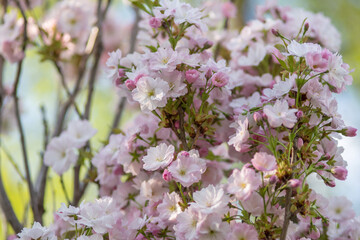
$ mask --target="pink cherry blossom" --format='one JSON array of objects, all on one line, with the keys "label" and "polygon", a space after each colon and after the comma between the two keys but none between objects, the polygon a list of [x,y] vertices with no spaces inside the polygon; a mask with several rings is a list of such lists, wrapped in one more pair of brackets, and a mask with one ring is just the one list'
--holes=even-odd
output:
[{"label": "pink cherry blossom", "polygon": [[44,161],[45,165],[50,166],[57,174],[61,175],[69,169],[71,165],[75,164],[78,158],[78,153],[72,142],[72,138],[66,134],[63,134],[58,137],[53,138],[48,145],[45,152],[44,157]]},{"label": "pink cherry blossom", "polygon": [[230,140],[228,142],[229,145],[234,145],[235,149],[240,152],[247,151],[249,146],[250,145],[246,144],[247,141],[250,135],[248,131],[248,120],[247,118],[243,121],[242,121],[239,119],[234,123],[229,126],[236,129],[236,133],[234,135],[230,136]]},{"label": "pink cherry blossom", "polygon": [[148,171],[154,171],[160,168],[164,168],[168,166],[170,164],[174,157],[174,153],[175,149],[173,145],[168,146],[164,143],[162,143],[156,147],[152,147],[148,149],[147,154],[147,155],[143,157],[142,162],[143,160],[144,164],[143,168]]},{"label": "pink cherry blossom", "polygon": [[205,173],[206,168],[206,164],[205,160],[201,159],[199,155],[198,151],[193,149],[188,152],[180,152],[177,157],[176,161],[173,162],[168,168],[168,169],[175,181],[180,182],[183,186],[188,187],[194,183],[198,182],[201,178],[201,174]]},{"label": "pink cherry blossom", "polygon": [[279,127],[282,125],[289,128],[295,127],[294,126],[297,121],[296,115],[295,114],[297,111],[297,109],[290,109],[286,100],[277,100],[274,105],[266,105],[263,110],[267,117],[270,125],[272,127]]},{"label": "pink cherry blossom", "polygon": [[181,199],[180,197],[177,193],[173,192],[171,194],[167,193],[164,194],[164,197],[161,203],[157,206],[157,210],[159,211],[159,216],[166,221],[175,221],[178,215],[182,212],[180,207],[178,203],[182,200]]},{"label": "pink cherry blossom", "polygon": [[191,204],[202,212],[208,214],[213,213],[222,214],[220,213],[225,213],[227,209],[227,205],[229,201],[229,197],[225,194],[224,190],[220,187],[216,187],[213,185],[209,185],[208,187],[204,188],[201,190],[194,193],[193,196],[195,203],[191,203]]},{"label": "pink cherry blossom", "polygon": [[256,189],[261,185],[261,181],[260,176],[256,174],[256,173],[253,169],[246,167],[242,167],[241,171],[237,169],[234,169],[230,177],[229,177],[227,189],[229,193],[234,194],[235,194],[236,198],[240,200],[247,200]]},{"label": "pink cherry blossom", "polygon": [[166,105],[167,99],[166,95],[169,90],[169,86],[166,82],[161,79],[157,78],[156,79],[149,77],[145,76],[140,79],[137,84],[137,87],[132,91],[132,95],[134,100],[139,102],[142,110],[147,110],[152,111],[159,107],[163,107]]},{"label": "pink cherry blossom", "polygon": [[277,168],[277,164],[276,160],[274,156],[269,154],[265,152],[257,152],[254,156],[251,162],[256,169],[260,171],[271,171],[276,169]]}]

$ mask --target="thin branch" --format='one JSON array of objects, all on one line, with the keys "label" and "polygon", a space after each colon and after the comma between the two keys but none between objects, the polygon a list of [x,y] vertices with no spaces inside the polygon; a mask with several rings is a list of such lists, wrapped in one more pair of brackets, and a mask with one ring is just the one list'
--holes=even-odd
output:
[{"label": "thin branch", "polygon": [[178,108],[179,118],[179,120],[180,134],[179,133],[180,138],[179,140],[181,141],[183,146],[186,151],[189,151],[189,149],[186,138],[184,124],[184,111],[182,107],[180,105]]},{"label": "thin branch", "polygon": [[[72,97],[70,96],[72,95],[66,82],[65,77],[59,65],[55,60],[54,62],[53,62],[60,76],[61,83],[68,97]],[[81,119],[82,117],[82,115],[75,101],[73,101],[73,104],[76,112]]]},{"label": "thin branch", "polygon": [[[101,8],[102,4],[102,0],[98,0],[97,13],[97,24],[98,33],[96,37],[93,50],[94,56],[94,62],[90,72],[90,78],[88,82],[88,92],[84,115],[84,119],[89,119],[94,90],[94,87],[98,69],[99,63],[100,58],[103,51],[102,33],[102,29],[103,21],[110,6],[112,0],[108,0],[104,9]],[[74,188],[72,205],[76,206],[79,202],[86,190],[88,183],[80,184],[80,173],[81,165],[77,164],[74,168]],[[88,142],[87,147],[90,146]]]},{"label": "thin branch", "polygon": [[19,221],[8,198],[8,196],[6,192],[2,181],[1,170],[1,165],[0,168],[0,203],[2,210],[3,211],[7,221],[11,226],[16,233],[20,232],[23,228],[23,227]]},{"label": "thin branch", "polygon": [[[282,231],[280,236],[280,240],[286,240],[288,227],[289,227],[291,214],[291,199],[292,191],[291,187],[287,187],[286,189],[285,204],[285,213],[284,220],[282,228]],[[290,167],[295,160],[296,162],[296,154],[294,148],[294,146],[291,150],[291,154],[290,165]]]},{"label": "thin branch", "polygon": [[85,119],[89,119],[94,89],[95,82],[98,70],[98,67],[101,55],[103,51],[103,47],[102,36],[103,30],[102,25],[108,9],[111,2],[111,0],[108,1],[104,11],[102,13],[101,8],[101,6],[102,0],[98,0],[98,20],[97,22],[98,34],[94,47],[94,62],[92,68],[91,67],[90,78],[88,84],[88,89],[89,87],[87,98],[85,109],[84,116]]},{"label": "thin branch", "polygon": [[[47,178],[46,172],[43,171],[46,167],[43,161],[42,163],[40,173],[36,181],[35,186],[36,191],[38,196],[37,203],[40,215],[43,216],[43,215],[45,211],[44,204],[44,200],[46,184],[46,176]],[[43,123],[44,132],[43,137],[44,139],[43,148],[44,153],[45,151],[49,141],[49,136],[48,123],[46,117],[46,110],[44,106],[41,106],[42,121]],[[43,159],[43,154],[41,155],[42,159]]]},{"label": "thin branch", "polygon": [[126,103],[126,97],[122,97],[119,101],[118,104],[117,109],[113,122],[111,130],[108,137],[109,138],[112,133],[112,130],[117,128],[122,117],[123,113]]},{"label": "thin branch", "polygon": [[[27,182],[31,201],[31,205],[33,212],[35,221],[41,221],[41,217],[38,210],[36,202],[36,193],[34,190],[33,184],[31,179],[29,163],[26,145],[25,136],[20,114],[18,93],[17,92],[20,80],[21,72],[22,72],[23,58],[18,64],[14,85],[12,94],[15,102],[15,110],[16,120],[20,135],[21,148],[24,162]],[[27,18],[18,0],[17,5],[20,10],[22,16],[24,21],[24,25],[23,44],[22,51],[25,53],[28,38],[27,33]]]}]

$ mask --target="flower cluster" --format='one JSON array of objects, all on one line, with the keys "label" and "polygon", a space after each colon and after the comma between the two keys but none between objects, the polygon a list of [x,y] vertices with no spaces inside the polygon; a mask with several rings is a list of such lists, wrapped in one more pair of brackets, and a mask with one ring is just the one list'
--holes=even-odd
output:
[{"label": "flower cluster", "polygon": [[[223,28],[225,43],[208,40],[213,27],[205,13],[212,11],[195,8],[178,0],[133,1],[134,5],[143,11],[143,20],[138,24],[141,29],[139,51],[125,56],[120,49],[109,53],[107,64],[108,77],[129,101],[138,104],[141,112],[129,126],[113,134],[95,154],[81,151],[96,132],[86,120],[71,122],[61,135],[51,140],[45,153],[45,164],[61,175],[80,159],[88,159],[95,171],[90,167],[87,180],[99,185],[100,199],[82,203],[79,207],[62,205],[55,215],[55,222],[48,230],[35,223],[32,229],[25,229],[18,235],[20,239],[52,239],[56,236],[63,239],[251,239],[358,239],[360,220],[356,217],[349,201],[341,197],[329,200],[312,190],[307,181],[309,175],[317,175],[327,186],[334,187],[336,179],[345,180],[347,176],[346,161],[340,156],[343,150],[336,142],[342,136],[356,136],[356,129],[345,125],[337,110],[337,104],[333,95],[341,92],[352,83],[351,70],[338,53],[340,35],[325,16],[300,10],[276,6],[270,2],[257,8],[257,19],[249,22],[238,35]],[[91,20],[81,18],[84,8],[66,7],[71,14],[59,14],[57,28],[76,38],[91,25]],[[224,22],[235,15],[235,5],[223,2],[222,15]],[[84,22],[74,30],[70,20]]]}]

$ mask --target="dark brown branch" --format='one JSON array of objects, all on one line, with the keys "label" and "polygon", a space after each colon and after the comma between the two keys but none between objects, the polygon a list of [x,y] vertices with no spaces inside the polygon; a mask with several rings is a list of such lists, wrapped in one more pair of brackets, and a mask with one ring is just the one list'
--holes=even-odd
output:
[{"label": "dark brown branch", "polygon": [[182,107],[180,106],[178,107],[179,121],[179,126],[180,132],[179,136],[181,138],[179,139],[182,143],[183,147],[184,147],[185,151],[189,151],[189,149],[186,138],[184,124],[184,111]]},{"label": "dark brown branch", "polygon": [[102,27],[103,21],[106,15],[107,10],[111,2],[110,0],[109,0],[105,9],[102,13],[101,8],[101,0],[99,0],[98,3],[98,18],[97,22],[98,34],[94,47],[94,62],[92,68],[91,67],[90,78],[88,84],[88,92],[86,104],[85,108],[84,117],[85,119],[89,119],[94,89],[95,82],[98,70],[98,67],[101,55],[103,51],[103,46],[102,35],[103,29]]},{"label": "dark brown branch", "polygon": [[8,196],[6,192],[2,181],[1,170],[1,165],[0,167],[0,205],[8,223],[10,224],[14,231],[15,232],[17,233],[21,231],[23,227],[19,221],[8,198]]},{"label": "dark brown branch", "polygon": [[[5,188],[3,184],[1,172],[2,172],[1,163],[1,153],[0,156],[0,207],[1,207],[7,221],[16,233],[20,232],[21,231],[23,227],[17,217],[13,209],[13,207],[11,203],[5,190]],[[3,85],[3,72],[4,68],[5,60],[1,55],[0,58],[0,135],[2,131],[2,106],[3,100],[5,97],[5,93]],[[1,17],[1,22],[3,21],[3,17],[6,12],[7,6],[7,0],[1,0],[2,12],[0,13]],[[0,136],[0,147],[2,142],[1,135]]]},{"label": "dark brown branch", "polygon": [[[16,73],[12,95],[14,99],[15,105],[15,110],[16,122],[19,130],[21,146],[22,153],[23,157],[23,161],[25,166],[26,177],[30,196],[31,201],[31,205],[33,212],[35,221],[41,221],[41,217],[38,210],[37,206],[37,202],[36,193],[34,190],[33,184],[31,179],[29,162],[26,145],[25,136],[20,114],[18,93],[17,92],[20,81],[21,72],[22,72],[23,59],[19,61]],[[24,25],[23,44],[22,51],[25,53],[28,38],[27,33],[27,18],[18,0],[17,5],[20,10],[22,16],[24,21]]]},{"label": "dark brown branch", "polygon": [[[288,186],[286,189],[285,202],[285,213],[284,220],[282,228],[282,231],[280,236],[280,240],[286,240],[287,232],[290,223],[291,211],[291,199],[292,191],[291,187]],[[289,162],[290,166],[292,167],[293,162],[296,161],[296,155],[294,147],[291,150],[291,158]]]},{"label": "dark brown branch", "polygon": [[[54,61],[54,64],[60,76],[61,83],[67,95],[67,97],[71,97],[72,94],[71,93],[68,86],[67,86],[66,82],[65,77],[60,67],[56,61]],[[73,104],[76,112],[81,119],[82,117],[82,115],[75,101],[73,101]]]},{"label": "dark brown branch", "polygon": [[[103,51],[102,33],[102,29],[103,21],[110,6],[112,0],[108,0],[104,9],[101,8],[102,4],[102,0],[98,0],[97,13],[97,22],[98,34],[97,34],[93,50],[94,56],[94,62],[90,72],[90,78],[88,82],[88,92],[83,119],[89,119],[94,90],[94,87],[98,69],[99,63],[100,58]],[[82,185],[80,182],[80,173],[81,165],[77,164],[74,168],[74,188],[72,205],[76,206],[81,199],[88,185],[88,181]],[[89,147],[89,144],[86,145]]]}]

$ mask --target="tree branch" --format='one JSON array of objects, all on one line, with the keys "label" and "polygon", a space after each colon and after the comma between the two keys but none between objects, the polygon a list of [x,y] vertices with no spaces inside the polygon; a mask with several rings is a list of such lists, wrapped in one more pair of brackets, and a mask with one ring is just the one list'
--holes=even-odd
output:
[{"label": "tree branch", "polygon": [[[103,21],[110,6],[112,0],[108,0],[103,11],[101,7],[102,3],[102,0],[98,0],[97,13],[97,22],[98,34],[97,34],[93,50],[94,54],[94,62],[90,72],[90,78],[88,82],[88,92],[84,115],[83,116],[84,119],[90,119],[90,113],[94,89],[98,68],[100,58],[103,51],[102,33],[102,29]],[[80,173],[81,165],[77,164],[74,168],[74,188],[72,205],[76,206],[79,202],[86,190],[88,183],[80,184]],[[89,144],[86,145],[89,147]]]},{"label": "tree branch", "polygon": [[[289,226],[291,214],[291,199],[292,191],[291,187],[288,186],[286,189],[285,202],[285,213],[284,220],[282,228],[282,231],[280,236],[280,240],[286,240],[287,232]],[[292,147],[291,150],[291,158],[289,162],[291,167],[294,161],[296,161],[296,157],[294,147]],[[291,177],[292,179],[292,176]]]},{"label": "tree branch", "polygon": [[180,139],[179,139],[182,143],[185,150],[188,151],[189,151],[189,149],[186,138],[184,126],[184,111],[182,107],[180,106],[178,107],[179,119],[180,133],[179,135]]},{"label": "tree branch", "polygon": [[[36,193],[34,190],[33,184],[31,179],[29,163],[26,146],[25,135],[22,123],[20,114],[18,93],[17,92],[20,81],[21,71],[22,73],[23,58],[18,64],[12,95],[14,99],[15,105],[15,113],[17,125],[19,130],[21,146],[22,153],[23,157],[23,161],[25,166],[26,177],[30,196],[31,201],[31,205],[33,212],[35,221],[41,221],[41,217],[38,210],[37,206]],[[23,9],[17,0],[17,5],[20,10],[22,16],[24,21],[24,25],[23,44],[22,51],[25,53],[28,38],[27,33],[27,19]]]}]

